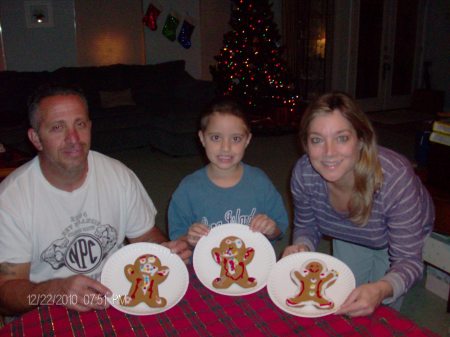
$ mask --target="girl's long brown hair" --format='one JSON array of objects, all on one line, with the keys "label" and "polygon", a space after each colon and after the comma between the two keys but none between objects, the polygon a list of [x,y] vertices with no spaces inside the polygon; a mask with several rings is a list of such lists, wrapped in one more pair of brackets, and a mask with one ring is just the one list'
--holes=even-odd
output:
[{"label": "girl's long brown hair", "polygon": [[375,132],[368,118],[354,100],[347,94],[340,92],[331,92],[323,95],[318,98],[308,106],[301,119],[299,136],[303,149],[307,152],[307,143],[309,128],[313,119],[320,115],[331,114],[334,110],[338,110],[349,122],[353,127],[361,144],[360,157],[354,168],[354,184],[352,196],[348,204],[349,214],[349,219],[356,224],[360,226],[364,226],[370,217],[374,195],[381,187],[383,180],[381,165],[378,158],[377,142]]}]

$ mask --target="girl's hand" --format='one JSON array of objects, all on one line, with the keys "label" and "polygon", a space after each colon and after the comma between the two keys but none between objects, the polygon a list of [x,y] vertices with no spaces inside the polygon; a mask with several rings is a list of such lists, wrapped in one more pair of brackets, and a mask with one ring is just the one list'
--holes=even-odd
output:
[{"label": "girl's hand", "polygon": [[190,263],[190,259],[192,255],[192,251],[189,244],[184,238],[179,238],[181,239],[161,243],[161,246],[162,245],[170,249],[172,253],[179,255],[181,259],[186,263],[184,264],[188,264]]},{"label": "girl's hand", "polygon": [[283,257],[300,252],[306,252],[310,251],[308,247],[306,245],[302,244],[298,245],[291,245],[286,247],[282,255],[282,257]]},{"label": "girl's hand", "polygon": [[271,218],[264,214],[257,214],[252,220],[249,226],[249,228],[253,231],[260,232],[265,235],[268,239],[273,239],[279,236],[281,233],[274,220],[271,219]]},{"label": "girl's hand", "polygon": [[335,314],[344,314],[352,317],[365,316],[372,314],[385,298],[392,296],[392,287],[387,281],[379,281],[377,282],[362,285],[353,290],[339,309]]},{"label": "girl's hand", "polygon": [[195,247],[195,246],[201,237],[206,235],[209,233],[210,229],[206,225],[199,223],[196,223],[192,224],[188,231],[187,238],[188,243],[193,247]]}]

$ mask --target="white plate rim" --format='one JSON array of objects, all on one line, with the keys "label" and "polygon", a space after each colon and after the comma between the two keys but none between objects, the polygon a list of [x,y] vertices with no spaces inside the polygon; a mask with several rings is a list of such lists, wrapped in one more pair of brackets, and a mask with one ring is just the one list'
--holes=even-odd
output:
[{"label": "white plate rim", "polygon": [[[179,256],[171,252],[170,249],[158,244],[146,242],[141,242],[126,245],[115,252],[108,258],[102,270],[101,277],[101,283],[108,287],[113,292],[113,296],[107,298],[108,302],[116,309],[125,313],[138,316],[159,314],[172,308],[183,298],[188,288],[189,282],[189,274],[185,264]],[[122,283],[127,282],[129,287],[129,282],[123,272],[124,265],[117,267],[113,265],[116,261],[128,253],[129,257],[127,264],[133,264],[136,258],[145,254],[152,254],[157,255],[160,259],[163,265],[169,265],[170,271],[167,278],[160,286],[168,289],[172,284],[176,284],[179,288],[177,297],[171,298],[163,293],[162,296],[166,298],[168,302],[165,307],[157,308],[152,308],[143,303],[138,304],[134,307],[125,307],[120,305],[117,300],[118,296],[123,295],[128,293],[129,288],[120,293],[116,291],[117,286],[111,284],[108,278],[108,273],[112,273],[115,275],[121,275]],[[173,274],[174,267],[177,271],[178,276]],[[144,310],[137,310],[137,308],[144,308]]]},{"label": "white plate rim", "polygon": [[[260,290],[266,286],[270,271],[276,262],[275,250],[269,240],[261,233],[251,231],[248,226],[236,223],[231,223],[214,227],[207,236],[204,236],[198,241],[193,253],[193,267],[199,281],[207,288],[211,291],[222,295],[231,296],[242,296],[252,294]],[[219,244],[222,239],[231,235],[239,237],[244,241],[247,247],[253,247],[254,245],[261,246],[261,249],[255,250],[255,256],[252,262],[248,266],[250,276],[256,277],[258,283],[256,287],[244,289],[235,284],[226,289],[218,289],[213,287],[211,283],[213,277],[207,277],[203,271],[205,268],[202,262],[209,261],[208,265],[219,274],[220,270],[220,266],[215,263],[211,256],[211,249]],[[261,262],[264,258],[268,260],[266,268],[258,268],[257,264]],[[206,254],[208,258],[204,257]]]},{"label": "white plate rim", "polygon": [[[271,271],[267,284],[267,291],[273,303],[279,308],[285,312],[300,317],[312,318],[325,316],[336,312],[345,299],[355,287],[356,284],[354,275],[350,268],[342,261],[333,256],[324,253],[316,252],[301,252],[289,255],[279,260]],[[330,287],[328,291],[337,292],[331,288],[337,285],[334,289],[339,289],[343,287],[342,292],[339,292],[339,299],[337,302],[334,297],[335,305],[333,309],[323,310],[309,307],[297,308],[285,305],[285,299],[293,294],[295,290],[290,294],[289,288],[296,288],[296,287],[290,276],[290,271],[296,268],[300,268],[303,264],[310,260],[319,260],[326,264],[327,270],[336,269],[341,277],[336,280],[335,284]],[[285,279],[288,285],[283,285],[277,288],[277,284],[280,279]],[[286,294],[281,297],[277,292],[280,288]],[[345,283],[344,276],[348,279],[348,284]],[[312,313],[304,312],[306,311],[312,311]],[[280,297],[284,299],[282,302]]]}]

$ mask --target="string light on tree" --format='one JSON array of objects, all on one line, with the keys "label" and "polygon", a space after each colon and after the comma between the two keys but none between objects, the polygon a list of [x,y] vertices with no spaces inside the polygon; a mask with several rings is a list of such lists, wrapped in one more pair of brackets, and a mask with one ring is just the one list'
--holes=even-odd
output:
[{"label": "string light on tree", "polygon": [[279,42],[280,38],[277,26],[273,19],[272,1],[264,0],[230,0],[233,5],[230,20],[231,31],[224,34],[223,41],[224,46],[215,58],[218,63],[210,68],[219,94],[229,94],[238,98],[249,107],[249,112],[254,116],[267,115],[279,108],[295,109],[297,97],[293,94],[293,89],[284,60],[282,58],[282,49]]}]

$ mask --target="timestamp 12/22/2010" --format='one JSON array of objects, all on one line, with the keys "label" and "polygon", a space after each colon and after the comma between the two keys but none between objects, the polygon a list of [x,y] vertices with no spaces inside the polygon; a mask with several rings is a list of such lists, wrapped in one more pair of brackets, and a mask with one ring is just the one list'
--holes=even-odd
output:
[{"label": "timestamp 12/22/2010", "polygon": [[[74,294],[27,294],[28,304],[33,306],[46,305],[52,305],[73,306],[79,304],[84,306],[99,305],[103,305],[106,303],[107,297],[103,295],[97,294],[89,294],[81,296]],[[113,296],[109,298],[109,301],[118,301],[120,296],[113,295]]]}]

